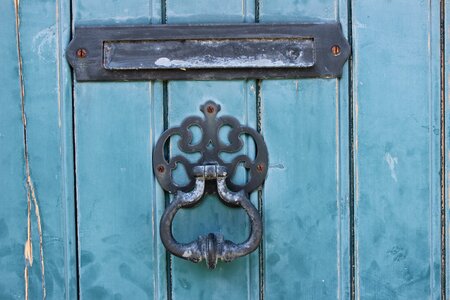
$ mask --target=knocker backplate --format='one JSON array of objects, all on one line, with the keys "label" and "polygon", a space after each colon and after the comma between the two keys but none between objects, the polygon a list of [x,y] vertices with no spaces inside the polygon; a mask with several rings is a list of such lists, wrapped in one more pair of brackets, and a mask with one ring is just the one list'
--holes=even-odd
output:
[{"label": "knocker backplate", "polygon": [[[161,186],[170,193],[174,193],[178,191],[187,192],[194,188],[195,180],[193,171],[196,166],[217,165],[225,167],[229,175],[226,180],[227,186],[234,192],[242,191],[249,193],[261,185],[267,175],[268,159],[267,148],[261,135],[254,129],[240,124],[238,120],[231,116],[218,116],[222,107],[212,101],[208,101],[199,108],[204,113],[204,118],[193,116],[188,117],[177,127],[173,127],[164,132],[159,139],[154,149],[153,164],[154,172]],[[177,146],[183,153],[200,153],[201,157],[194,163],[181,154],[169,158],[165,156],[165,148],[170,138],[179,135],[180,139]],[[250,137],[254,142],[256,151],[254,159],[244,154],[238,154],[229,162],[221,158],[221,153],[237,153],[243,149],[245,136]],[[183,165],[187,173],[189,181],[186,185],[179,185],[174,182],[172,172],[179,164]],[[236,184],[231,180],[240,163],[247,171],[250,179],[244,184]],[[193,144],[193,135],[190,128],[194,126],[200,127],[202,137],[198,143]],[[225,142],[220,139],[219,132],[224,126],[229,126],[230,130]],[[206,193],[215,193],[215,187],[207,184]]]}]

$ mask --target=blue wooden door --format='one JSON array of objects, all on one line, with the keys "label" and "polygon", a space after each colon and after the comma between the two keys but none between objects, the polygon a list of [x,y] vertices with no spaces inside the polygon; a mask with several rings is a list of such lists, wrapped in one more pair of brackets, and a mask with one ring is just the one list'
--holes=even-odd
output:
[{"label": "blue wooden door", "polygon": [[[448,184],[448,67],[448,1],[252,0],[130,0],[126,1],[90,0],[6,1],[0,2],[0,67],[0,299],[403,299],[445,299],[450,285],[448,281]],[[74,26],[88,25],[141,24],[277,23],[339,21],[352,47],[352,56],[345,66],[342,79],[240,80],[227,81],[77,82],[64,56]],[[250,195],[261,214],[264,226],[262,244],[252,254],[229,263],[221,263],[212,272],[203,264],[194,264],[167,254],[159,238],[159,220],[171,197],[159,187],[152,170],[152,149],[163,130],[179,124],[188,115],[201,115],[199,108],[208,99],[222,105],[221,113],[234,116],[242,123],[257,129],[267,144],[270,162],[267,180],[262,188]],[[221,232],[229,239],[240,241],[248,235],[249,223],[244,212],[224,207],[214,196],[209,196],[198,208],[180,211],[175,220],[173,233],[181,241],[190,241],[207,232]],[[179,169],[176,180],[185,181],[185,174]],[[169,151],[176,154],[176,141],[171,143]],[[242,151],[251,153],[255,150],[248,144]],[[242,173],[235,180],[244,180]]]}]

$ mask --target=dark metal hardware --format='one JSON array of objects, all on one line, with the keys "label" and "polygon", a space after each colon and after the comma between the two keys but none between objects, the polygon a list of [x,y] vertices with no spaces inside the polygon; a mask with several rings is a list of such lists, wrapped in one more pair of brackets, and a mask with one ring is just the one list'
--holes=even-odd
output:
[{"label": "dark metal hardware", "polygon": [[[208,267],[214,269],[218,260],[228,262],[236,258],[249,254],[257,248],[260,242],[262,233],[262,225],[259,212],[250,201],[248,195],[262,184],[267,174],[268,158],[267,148],[261,135],[255,130],[247,126],[241,125],[236,118],[229,116],[216,117],[222,107],[212,101],[208,101],[200,108],[206,118],[192,116],[185,119],[180,126],[170,128],[163,133],[157,142],[153,154],[153,168],[159,183],[166,191],[175,194],[173,201],[169,204],[162,216],[160,224],[160,234],[162,242],[168,251],[177,256],[193,262],[206,261]],[[221,234],[210,233],[189,243],[178,243],[172,235],[172,222],[178,210],[182,208],[191,208],[200,202],[204,194],[217,194],[223,203],[232,207],[242,207],[250,218],[251,232],[247,240],[238,244],[225,239]],[[200,153],[201,157],[193,163],[181,154],[166,159],[164,147],[171,137],[177,135],[181,137],[178,143],[178,148],[185,153]],[[175,183],[172,177],[172,171],[176,168],[178,163],[184,166],[190,180],[186,185],[182,186]],[[236,184],[230,179],[241,162],[249,173],[249,180],[243,184]],[[251,138],[254,142],[256,150],[254,159],[239,152],[244,146],[243,135]],[[193,136],[190,128],[194,126],[200,127],[202,134],[201,140],[197,144],[192,144]],[[230,127],[226,144],[219,138],[219,130],[225,126]],[[219,155],[224,152],[229,153],[237,153],[236,157],[229,162],[223,160]]]},{"label": "dark metal hardware", "polygon": [[350,47],[343,34],[339,23],[311,23],[307,24],[239,24],[217,25],[158,25],[136,26],[76,27],[74,38],[70,43],[66,55],[75,72],[77,81],[111,81],[188,79],[205,80],[213,79],[282,78],[321,77],[326,78],[342,76],[342,67],[350,53]]}]

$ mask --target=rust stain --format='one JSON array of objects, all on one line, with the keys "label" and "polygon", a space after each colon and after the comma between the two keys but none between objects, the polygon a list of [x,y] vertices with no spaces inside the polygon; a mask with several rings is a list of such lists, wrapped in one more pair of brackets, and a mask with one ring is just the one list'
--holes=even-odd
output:
[{"label": "rust stain", "polygon": [[46,298],[44,258],[43,247],[43,240],[41,220],[37,198],[33,183],[30,174],[30,170],[28,153],[27,134],[27,126],[25,110],[25,96],[23,76],[23,69],[21,52],[20,47],[20,31],[19,0],[14,0],[16,39],[16,43],[18,58],[18,66],[20,90],[22,116],[24,140],[24,155],[26,174],[27,202],[27,240],[25,241],[24,250],[25,266],[24,270],[25,292],[25,299],[29,299],[29,268],[31,268],[33,263],[32,238],[31,231],[31,202],[33,202],[33,206],[36,218],[39,237],[39,244],[41,268],[42,291],[43,299]]}]

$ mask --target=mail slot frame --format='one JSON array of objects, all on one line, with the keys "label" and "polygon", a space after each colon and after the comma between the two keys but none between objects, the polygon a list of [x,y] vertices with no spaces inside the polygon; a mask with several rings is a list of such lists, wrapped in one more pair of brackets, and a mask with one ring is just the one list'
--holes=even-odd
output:
[{"label": "mail slot frame", "polygon": [[[166,25],[120,26],[94,26],[90,27],[82,26],[76,27],[74,37],[67,49],[66,55],[69,62],[73,66],[78,81],[123,81],[146,80],[177,80],[181,79],[208,80],[244,79],[255,78],[259,79],[320,77],[325,78],[341,77],[342,68],[350,53],[350,46],[343,35],[340,23],[306,23],[304,24],[236,24],[202,25]],[[313,40],[314,56],[314,65],[306,66],[247,67],[237,61],[233,66],[226,68],[159,68],[150,69],[140,68],[116,69],[112,70],[105,67],[104,43],[112,42],[130,42],[137,43],[149,41],[158,41],[162,43],[166,41],[195,40],[219,40],[222,39],[239,39],[243,41],[248,40],[250,44],[252,39],[283,39],[287,40],[300,39]],[[124,64],[133,58],[124,56]],[[334,51],[337,47],[338,51]]]},{"label": "mail slot frame", "polygon": [[312,67],[315,62],[314,40],[310,38],[285,38],[269,39],[265,38],[241,39],[235,39],[188,39],[172,41],[168,40],[122,41],[105,41],[103,47],[104,67],[109,70],[134,70],[183,69],[211,69],[219,68],[232,69],[237,67],[244,68],[274,68],[278,67],[295,68],[301,68]]}]

